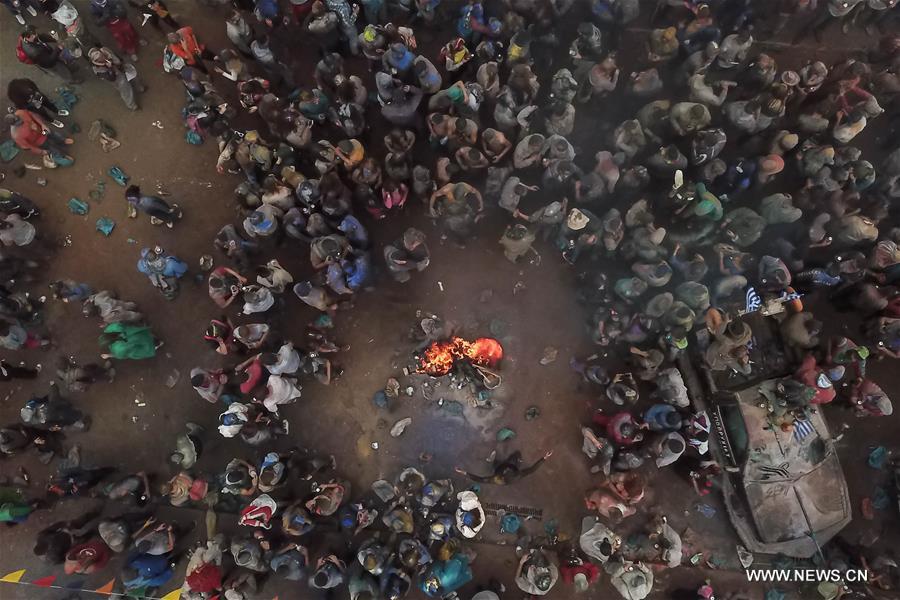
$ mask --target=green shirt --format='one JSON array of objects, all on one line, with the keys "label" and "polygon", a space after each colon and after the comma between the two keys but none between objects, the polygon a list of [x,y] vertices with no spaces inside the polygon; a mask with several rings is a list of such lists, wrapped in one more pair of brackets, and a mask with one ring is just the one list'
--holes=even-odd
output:
[{"label": "green shirt", "polygon": [[31,513],[32,509],[29,505],[23,504],[16,504],[9,502],[11,503],[6,503],[0,504],[0,522],[11,522],[19,520],[21,517],[25,517]]}]

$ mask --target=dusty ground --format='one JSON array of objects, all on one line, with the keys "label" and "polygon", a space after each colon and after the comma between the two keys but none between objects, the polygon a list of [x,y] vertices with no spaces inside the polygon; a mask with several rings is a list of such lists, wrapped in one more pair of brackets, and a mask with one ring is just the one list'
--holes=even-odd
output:
[{"label": "dusty ground", "polygon": [[[582,493],[593,484],[580,448],[579,426],[600,403],[580,388],[567,365],[571,357],[592,352],[581,325],[585,316],[573,297],[575,271],[565,266],[551,247],[540,245],[541,265],[507,263],[495,242],[501,230],[499,218],[481,224],[480,241],[463,250],[441,243],[422,206],[414,205],[372,228],[376,250],[413,222],[427,232],[433,256],[431,266],[405,286],[379,275],[376,290],[359,295],[354,308],[337,316],[336,338],[351,348],[339,357],[346,374],[332,386],[306,385],[302,400],[284,410],[293,428],[280,447],[299,446],[336,456],[341,471],[358,489],[381,477],[391,478],[405,465],[418,465],[431,477],[449,477],[455,464],[485,472],[484,459],[496,448],[501,455],[519,448],[530,461],[551,447],[556,454],[536,475],[513,487],[482,487],[482,501],[541,508],[544,520],[527,523],[528,531],[539,534],[547,521],[556,520],[562,533],[575,534],[583,514]],[[118,292],[122,298],[137,301],[165,345],[155,360],[117,364],[118,380],[73,398],[95,418],[92,431],[68,439],[82,446],[87,464],[116,466],[126,473],[142,468],[166,477],[168,453],[185,420],[214,428],[217,411],[196,396],[186,378],[192,366],[214,367],[223,362],[201,342],[207,321],[218,314],[207,297],[205,282],[196,285],[187,276],[178,300],[167,303],[134,268],[141,248],[158,243],[189,262],[195,274],[200,255],[211,253],[214,232],[237,216],[232,194],[237,178],[216,175],[214,142],[196,148],[185,143],[180,116],[183,98],[182,86],[159,69],[161,34],[145,29],[150,45],[142,50],[137,67],[149,89],[139,100],[144,109],[134,114],[124,109],[113,88],[83,69],[87,83],[75,87],[81,101],[66,122],[77,122],[84,131],[76,136],[74,167],[52,171],[29,171],[21,180],[8,173],[29,156],[22,155],[7,169],[6,185],[34,199],[43,208],[41,249],[43,269],[32,290],[40,296],[47,282],[64,276]],[[505,323],[502,406],[477,423],[445,415],[419,391],[411,398],[404,397],[387,411],[378,410],[370,400],[389,376],[401,376],[412,346],[407,336],[419,310],[457,322],[466,336],[489,335],[492,320]],[[665,511],[680,531],[691,530],[692,549],[734,567],[734,536],[717,499],[718,515],[708,520],[695,511],[696,500],[688,484],[669,470],[657,474],[644,509]],[[49,302],[44,317],[57,346],[49,352],[27,352],[21,357],[46,367],[35,386],[6,385],[0,419],[12,422],[31,392],[46,389],[56,357],[70,355],[83,362],[97,358],[96,321],[83,319],[77,306]],[[148,191],[160,184],[184,210],[185,218],[173,231],[126,218],[123,191],[105,173],[116,164]],[[854,424],[840,446],[855,508],[871,492],[879,477],[862,465],[871,446],[897,441],[891,432],[895,419]],[[39,512],[26,526],[4,534],[0,557],[0,574],[27,567],[30,581],[55,572],[31,559],[29,535],[50,521],[51,515]],[[514,544],[513,537],[500,535],[496,519],[485,526],[485,543],[477,545],[476,582],[495,577],[513,587],[514,551],[493,544]],[[171,1],[170,6],[212,49],[226,48],[222,13],[192,3]],[[11,49],[18,24],[0,11],[0,85],[17,76],[30,76],[48,93],[58,83],[16,61]],[[742,576],[697,569],[661,573],[653,597],[664,597],[666,588],[694,585],[709,576],[725,590],[742,589]],[[238,441],[226,441],[211,432],[199,469],[219,472],[232,457],[254,455]],[[288,294],[272,323],[286,337],[298,337],[314,313]],[[107,155],[87,139],[86,131],[95,118],[103,118],[117,129],[122,147]],[[108,182],[105,197],[83,218],[68,213],[65,202],[73,195],[88,201],[88,191],[100,180]],[[897,519],[889,516],[873,522],[854,521],[848,537],[880,531],[882,540],[897,540]],[[309,269],[305,249],[285,246],[277,256],[296,278]],[[64,598],[65,592],[3,585],[0,598]],[[295,63],[301,83],[310,84],[314,60],[306,49]],[[404,437],[392,439],[387,432],[393,422],[407,416],[414,418]],[[94,230],[94,222],[105,215],[118,223],[109,239]],[[86,580],[85,589],[97,588],[114,576],[113,567]],[[493,438],[501,425],[518,431],[517,439],[498,445]],[[559,349],[558,359],[549,366],[538,365],[546,345]],[[36,486],[46,479],[49,469],[26,462]],[[873,369],[879,382],[898,381],[887,372],[892,365],[876,364]],[[612,598],[615,593],[605,583],[592,591],[590,598]],[[837,408],[829,416],[833,426],[854,418]],[[202,522],[201,513],[168,510],[183,520]],[[523,412],[531,405],[540,407],[541,418],[526,423]],[[22,461],[0,463],[0,473],[11,476]],[[625,530],[643,525],[647,512],[627,520]],[[569,598],[570,588],[560,584],[548,598]],[[786,63],[803,62],[810,54],[778,55]],[[613,128],[619,120],[605,116],[591,126]],[[176,368],[182,377],[172,390],[164,382]],[[621,55],[637,47],[636,37],[626,36]],[[272,597],[280,590],[271,584],[260,597]],[[435,456],[427,466],[418,461],[422,452]],[[592,132],[586,127],[576,142],[585,144]],[[832,61],[837,54],[826,49],[816,55]],[[306,590],[281,597],[316,597]],[[74,504],[62,509],[76,514],[85,508]],[[514,296],[513,287],[521,280],[526,288]],[[49,180],[46,188],[36,185],[38,176]]]}]

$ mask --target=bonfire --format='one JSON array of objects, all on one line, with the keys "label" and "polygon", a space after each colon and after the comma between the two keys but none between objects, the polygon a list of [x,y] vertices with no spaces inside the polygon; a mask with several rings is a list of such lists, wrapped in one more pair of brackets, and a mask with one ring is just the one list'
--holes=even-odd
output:
[{"label": "bonfire", "polygon": [[493,367],[503,358],[503,348],[497,340],[490,338],[479,338],[471,342],[458,337],[454,337],[446,341],[436,342],[430,345],[425,351],[419,367],[418,372],[437,377],[449,374],[457,360],[467,361],[471,364],[486,367]]}]

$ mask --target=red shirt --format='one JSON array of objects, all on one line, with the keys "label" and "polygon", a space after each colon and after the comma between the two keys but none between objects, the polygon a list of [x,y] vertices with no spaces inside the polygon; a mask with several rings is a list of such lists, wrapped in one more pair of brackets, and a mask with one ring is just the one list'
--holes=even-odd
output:
[{"label": "red shirt", "polygon": [[247,367],[246,372],[248,375],[248,379],[240,385],[241,392],[248,395],[259,383],[263,374],[263,369],[259,360],[255,360]]},{"label": "red shirt", "polygon": [[66,556],[64,569],[67,574],[89,574],[102,569],[108,563],[110,556],[110,551],[107,545],[99,538],[94,538],[85,543],[74,546],[70,549]]},{"label": "red shirt", "polygon": [[18,147],[36,154],[43,154],[44,150],[40,146],[48,139],[43,125],[30,111],[23,109],[15,111],[15,115],[21,119],[21,123],[10,128],[11,137]]}]

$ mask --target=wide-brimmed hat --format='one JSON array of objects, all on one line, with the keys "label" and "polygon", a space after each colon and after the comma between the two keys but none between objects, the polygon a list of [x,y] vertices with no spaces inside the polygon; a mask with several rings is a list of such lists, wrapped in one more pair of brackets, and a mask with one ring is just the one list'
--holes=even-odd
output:
[{"label": "wide-brimmed hat", "polygon": [[792,70],[785,70],[781,75],[781,82],[790,87],[797,86],[800,82],[800,77],[798,73]]},{"label": "wide-brimmed hat", "polygon": [[776,154],[771,154],[760,158],[759,163],[760,173],[766,175],[773,175],[781,172],[785,168],[784,159],[780,156]]},{"label": "wide-brimmed hat", "polygon": [[583,212],[576,208],[573,208],[570,212],[567,218],[567,226],[574,231],[579,231],[588,225],[589,219]]}]

